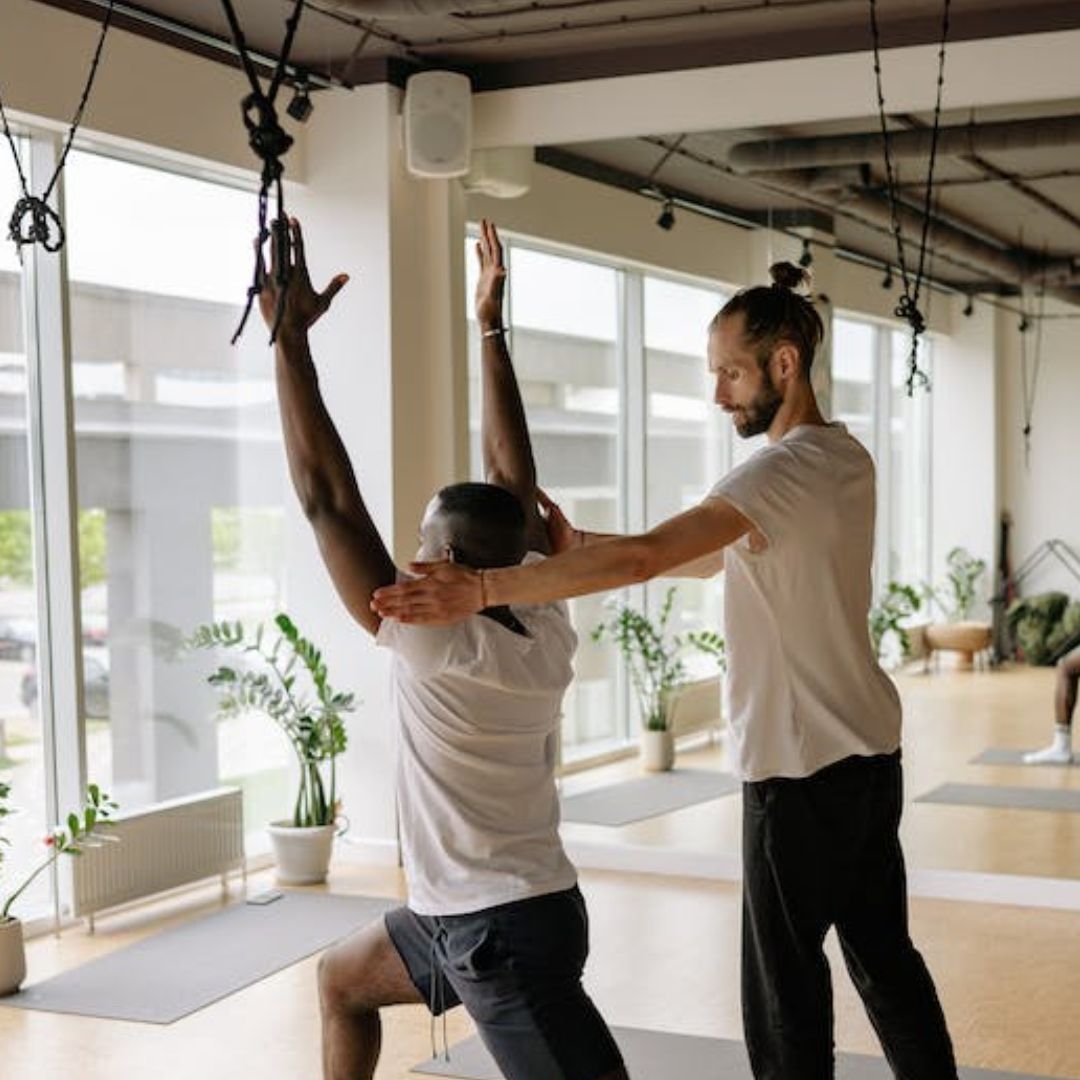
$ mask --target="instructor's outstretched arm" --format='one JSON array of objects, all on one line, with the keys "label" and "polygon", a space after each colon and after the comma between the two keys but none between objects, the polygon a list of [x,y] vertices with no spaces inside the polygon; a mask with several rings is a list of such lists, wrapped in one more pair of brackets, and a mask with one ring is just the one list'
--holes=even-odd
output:
[{"label": "instructor's outstretched arm", "polygon": [[425,578],[376,590],[373,605],[378,614],[405,622],[437,624],[452,623],[486,607],[507,604],[538,604],[640,583],[726,547],[754,528],[751,522],[729,502],[716,497],[670,519],[646,533],[573,549],[534,565],[476,571],[451,563],[414,563],[411,568]]},{"label": "instructor's outstretched arm", "polygon": [[[337,275],[321,294],[313,290],[306,265],[302,233],[295,218],[288,223],[290,264],[282,318],[277,334],[275,368],[281,418],[290,476],[303,510],[314,529],[319,547],[336,589],[352,616],[371,633],[377,632],[381,620],[370,605],[375,590],[396,580],[396,569],[362,499],[348,455],[323,401],[308,341],[308,329],[329,309],[331,302],[348,280],[346,275]],[[273,325],[279,294],[274,265],[268,276],[263,269],[260,247],[260,310],[267,325]],[[271,244],[274,260],[279,245]],[[285,228],[285,223],[275,223],[274,228]]]}]

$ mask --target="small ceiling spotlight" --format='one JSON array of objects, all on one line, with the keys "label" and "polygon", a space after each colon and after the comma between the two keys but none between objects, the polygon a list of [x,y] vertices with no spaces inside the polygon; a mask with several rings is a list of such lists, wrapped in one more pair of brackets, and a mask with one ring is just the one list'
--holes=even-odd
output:
[{"label": "small ceiling spotlight", "polygon": [[314,107],[310,97],[310,87],[306,76],[300,75],[295,84],[293,96],[288,105],[286,110],[289,116],[300,123],[305,123],[312,114]]},{"label": "small ceiling spotlight", "polygon": [[813,262],[813,256],[811,248],[811,244],[809,239],[803,239],[803,249],[798,261],[799,266],[805,269],[809,268]]},{"label": "small ceiling spotlight", "polygon": [[973,294],[969,293],[966,296],[966,303],[961,313],[966,317],[972,317],[974,310],[974,303]]},{"label": "small ceiling spotlight", "polygon": [[892,269],[890,265],[886,264],[884,277],[882,277],[881,286],[884,290],[891,290],[894,285],[894,279]]},{"label": "small ceiling spotlight", "polygon": [[666,231],[670,231],[674,226],[676,222],[673,200],[669,199],[665,199],[662,210],[656,221],[657,226]]}]

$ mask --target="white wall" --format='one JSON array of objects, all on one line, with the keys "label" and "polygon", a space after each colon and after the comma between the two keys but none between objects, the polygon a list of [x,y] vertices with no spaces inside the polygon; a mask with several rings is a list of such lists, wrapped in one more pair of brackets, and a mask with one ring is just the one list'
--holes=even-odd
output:
[{"label": "white wall", "polygon": [[[1000,356],[1000,425],[999,458],[1002,481],[1002,505],[1013,517],[1011,562],[1015,568],[1046,539],[1062,539],[1080,554],[1080,439],[1080,319],[1049,319],[1044,322],[1041,369],[1033,408],[1030,465],[1026,465],[1023,433],[1024,420],[1020,336],[1016,316],[1001,313],[996,321]],[[1080,599],[1080,585],[1054,562],[1049,562],[1024,585],[1025,594],[1057,587]],[[1036,332],[1027,333],[1030,375],[1036,352]],[[1046,314],[1064,314],[1070,310],[1062,305],[1047,304]]]},{"label": "white wall", "polygon": [[[996,559],[999,490],[997,446],[997,372],[998,364],[995,311],[986,304],[977,304],[971,317],[960,314],[965,298],[955,296],[950,303],[953,309],[952,334],[935,341],[932,398],[932,573],[936,582],[942,580],[947,552],[958,545],[986,561],[988,568],[983,600],[987,599]],[[974,615],[985,617],[988,610],[983,606]]]}]

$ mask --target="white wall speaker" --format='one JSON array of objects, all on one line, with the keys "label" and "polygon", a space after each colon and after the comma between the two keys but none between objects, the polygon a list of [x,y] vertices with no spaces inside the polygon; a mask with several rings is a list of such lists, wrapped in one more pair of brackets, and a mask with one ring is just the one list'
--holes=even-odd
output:
[{"label": "white wall speaker", "polygon": [[467,76],[453,72],[434,71],[414,74],[407,80],[404,104],[404,133],[406,168],[411,175],[426,178],[451,178],[465,175],[469,171],[472,128],[471,84]]}]

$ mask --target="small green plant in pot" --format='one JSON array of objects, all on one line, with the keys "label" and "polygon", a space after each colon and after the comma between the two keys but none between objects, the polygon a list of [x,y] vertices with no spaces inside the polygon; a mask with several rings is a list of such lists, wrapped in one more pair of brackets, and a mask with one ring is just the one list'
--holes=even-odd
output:
[{"label": "small green plant in pot", "polygon": [[955,547],[946,555],[946,570],[945,585],[940,587],[927,586],[926,595],[941,611],[949,623],[963,622],[969,619],[977,598],[978,588],[987,566],[985,560],[972,556],[964,547]]},{"label": "small green plant in pot", "polygon": [[871,607],[869,615],[869,627],[876,657],[884,659],[894,641],[897,645],[901,662],[911,656],[911,636],[906,621],[922,608],[922,598],[916,588],[893,581],[888,584],[882,597]]},{"label": "small green plant in pot", "polygon": [[[22,922],[12,914],[14,904],[36,879],[61,855],[80,856],[87,849],[115,839],[104,832],[111,824],[118,805],[95,784],[88,784],[81,810],[67,814],[65,827],[58,827],[45,837],[46,855],[21,881],[13,890],[0,893],[0,995],[16,992],[25,977],[26,969]],[[13,811],[9,805],[10,785],[0,780],[0,825]],[[0,871],[3,870],[4,849],[9,843],[8,838],[0,834]]]},{"label": "small green plant in pot", "polygon": [[971,621],[971,615],[977,598],[981,580],[986,570],[986,560],[975,557],[962,547],[956,547],[950,550],[946,558],[946,584],[940,588],[927,587],[926,596],[945,616],[946,622],[931,625],[926,628],[926,641],[930,649],[959,653],[959,667],[969,671],[974,665],[974,657],[988,650],[992,637],[992,627],[987,623]]},{"label": "small green plant in pot", "polygon": [[300,633],[288,616],[282,613],[273,620],[277,633],[268,635],[264,623],[248,630],[239,622],[222,622],[200,626],[188,642],[194,648],[225,650],[239,655],[242,663],[235,666],[221,665],[207,679],[219,694],[219,717],[229,717],[253,710],[266,716],[286,735],[299,766],[299,782],[291,819],[271,823],[270,830],[277,860],[279,882],[302,885],[325,880],[340,809],[337,793],[336,759],[348,745],[344,715],[355,710],[354,695],[333,690],[320,650]]},{"label": "small green plant in pot", "polygon": [[646,769],[669,769],[673,761],[673,740],[668,723],[673,696],[688,679],[684,657],[686,649],[694,649],[714,659],[721,671],[725,669],[725,643],[720,635],[711,631],[670,632],[669,628],[677,587],[673,586],[668,589],[656,620],[620,599],[611,604],[612,615],[592,631],[592,639],[597,642],[610,640],[618,647],[627,664],[645,731]]}]

